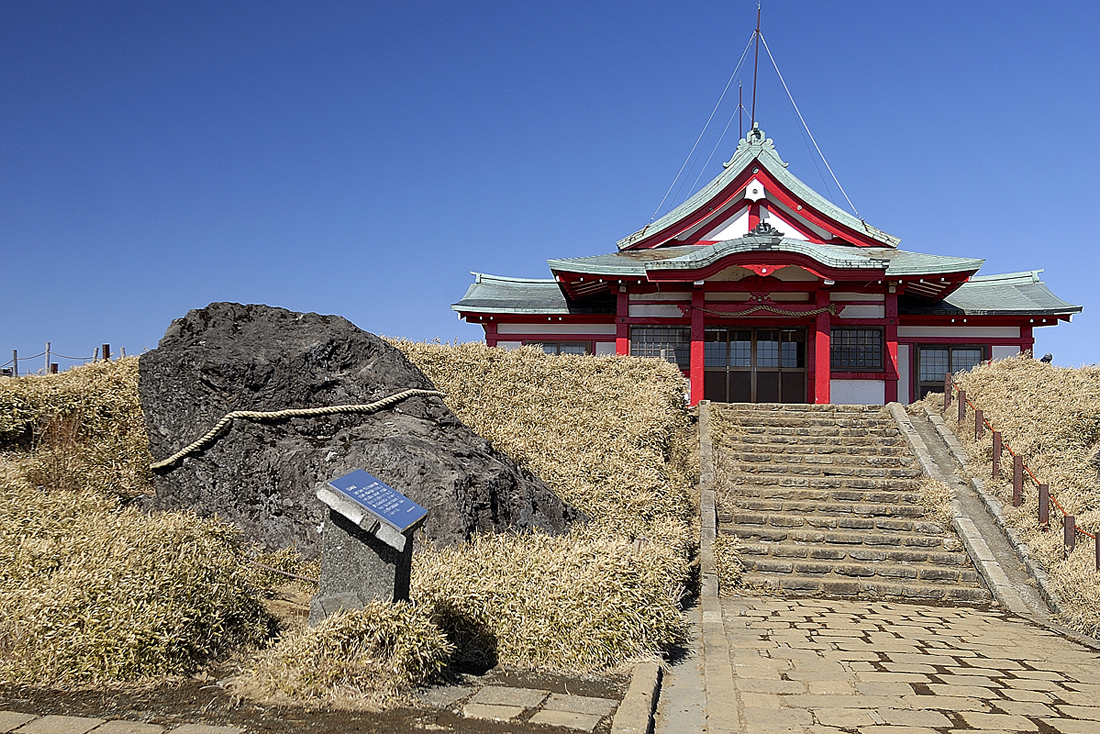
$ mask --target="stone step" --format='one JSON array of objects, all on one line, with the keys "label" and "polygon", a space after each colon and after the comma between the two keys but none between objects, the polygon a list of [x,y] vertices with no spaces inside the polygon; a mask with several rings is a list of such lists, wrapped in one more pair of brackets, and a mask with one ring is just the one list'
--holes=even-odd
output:
[{"label": "stone step", "polygon": [[817,544],[823,547],[844,547],[863,546],[881,548],[910,549],[922,549],[953,552],[959,550],[961,545],[957,539],[948,534],[926,534],[909,531],[866,530],[861,528],[850,528],[843,525],[825,528],[812,526],[786,527],[763,524],[755,525],[720,526],[719,532],[735,536],[744,542],[795,543],[806,543]]},{"label": "stone step", "polygon": [[822,437],[815,437],[814,441],[799,440],[799,437],[785,437],[786,440],[777,440],[781,437],[772,437],[762,435],[749,437],[726,437],[721,446],[725,451],[733,453],[753,453],[793,455],[824,455],[858,457],[888,457],[911,458],[911,450],[900,440],[888,443],[879,439],[858,444],[848,441],[841,443]]},{"label": "stone step", "polygon": [[843,439],[864,437],[873,438],[898,438],[897,426],[867,427],[862,425],[853,427],[823,426],[818,425],[810,426],[793,425],[789,426],[755,425],[742,425],[737,425],[735,433],[751,435],[788,436],[818,436]]},{"label": "stone step", "polygon": [[836,502],[805,500],[785,500],[777,498],[739,498],[735,497],[721,502],[722,511],[728,510],[732,516],[730,522],[734,522],[745,513],[778,516],[794,513],[816,516],[852,515],[862,517],[887,517],[916,519],[925,517],[927,511],[920,505],[900,503],[878,503]]},{"label": "stone step", "polygon": [[741,559],[746,572],[773,575],[793,575],[807,577],[821,577],[825,576],[853,578],[864,578],[880,580],[921,581],[926,583],[979,584],[979,576],[973,569],[955,566],[943,566],[928,564],[905,564],[853,562],[840,562],[824,560],[796,559],[750,556]]},{"label": "stone step", "polygon": [[856,545],[849,546],[787,543],[742,543],[738,545],[738,555],[747,562],[750,558],[764,556],[781,559],[805,559],[827,561],[841,561],[849,563],[931,564],[937,566],[971,567],[969,558],[965,553],[943,551],[925,548],[898,548]]},{"label": "stone step", "polygon": [[745,414],[754,415],[762,413],[799,414],[830,414],[857,415],[876,414],[883,411],[883,407],[876,405],[811,404],[785,403],[773,404],[733,403],[712,404],[712,410],[724,416],[732,414]]},{"label": "stone step", "polygon": [[837,477],[870,479],[877,478],[900,479],[914,479],[921,476],[920,470],[913,468],[897,468],[853,465],[847,464],[791,463],[781,463],[747,462],[724,460],[720,465],[722,469],[744,478],[744,481],[752,481],[753,477],[761,475],[774,475],[792,477]]},{"label": "stone step", "polygon": [[735,425],[748,426],[791,427],[808,427],[813,426],[843,428],[888,428],[895,425],[889,414],[873,415],[846,415],[824,414],[745,413],[741,415],[724,414],[721,418]]},{"label": "stone step", "polygon": [[774,499],[799,501],[877,503],[897,503],[913,505],[919,504],[920,494],[916,492],[890,489],[875,491],[835,489],[818,489],[776,486],[754,486],[737,485],[735,492],[719,493],[720,509],[733,508],[742,505],[740,499]]},{"label": "stone step", "polygon": [[[926,536],[938,536],[944,534],[942,527],[937,523],[917,518],[894,517],[887,514],[854,515],[849,513],[811,515],[802,513],[778,514],[738,510],[733,513],[732,526],[757,526],[784,529],[803,528],[821,530],[850,530],[870,532],[877,531],[914,533]],[[881,505],[883,512],[887,513],[896,505]]]},{"label": "stone step", "polygon": [[740,484],[742,479],[745,485],[760,487],[775,486],[782,487],[887,491],[893,490],[914,491],[919,490],[919,482],[914,479],[892,478],[865,478],[838,476],[778,475],[763,473],[735,476],[735,486]]},{"label": "stone step", "polygon": [[[736,450],[732,448],[723,452],[723,458],[737,462],[757,464],[773,464],[778,459],[785,464],[795,464],[837,466],[910,468],[916,464],[911,456],[898,455],[888,456],[852,454],[833,450],[826,452],[818,451],[812,452],[784,451],[777,456],[774,452],[765,452],[757,449],[745,450]],[[828,447],[834,449],[839,447]]]},{"label": "stone step", "polygon": [[744,576],[745,585],[759,587],[766,591],[773,590],[793,595],[847,597],[915,601],[936,601],[982,605],[990,603],[991,599],[988,591],[980,586],[927,583],[899,583],[876,579],[872,580],[837,577],[821,577],[794,575],[773,575],[749,573]]}]

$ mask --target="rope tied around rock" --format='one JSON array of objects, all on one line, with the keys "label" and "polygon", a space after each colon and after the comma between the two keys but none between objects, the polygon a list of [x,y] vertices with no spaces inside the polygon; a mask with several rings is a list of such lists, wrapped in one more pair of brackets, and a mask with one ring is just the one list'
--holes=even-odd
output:
[{"label": "rope tied around rock", "polygon": [[154,471],[170,466],[192,453],[199,451],[210,443],[235,419],[240,418],[250,420],[278,420],[290,418],[340,414],[366,414],[380,411],[412,397],[423,396],[432,396],[445,397],[444,393],[434,390],[408,389],[369,404],[341,405],[312,408],[287,409],[276,411],[233,411],[222,417],[214,427],[200,438],[164,460],[154,462],[149,466]]}]

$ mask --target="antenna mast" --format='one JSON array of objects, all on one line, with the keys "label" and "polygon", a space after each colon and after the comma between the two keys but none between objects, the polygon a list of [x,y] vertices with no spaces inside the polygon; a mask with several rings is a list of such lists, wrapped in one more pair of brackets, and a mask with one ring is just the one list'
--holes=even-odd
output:
[{"label": "antenna mast", "polygon": [[755,113],[755,109],[757,82],[757,76],[759,52],[760,30],[760,3],[758,0],[758,9],[756,30],[754,34],[755,40],[754,66],[752,102],[751,120],[752,124],[756,122]]}]

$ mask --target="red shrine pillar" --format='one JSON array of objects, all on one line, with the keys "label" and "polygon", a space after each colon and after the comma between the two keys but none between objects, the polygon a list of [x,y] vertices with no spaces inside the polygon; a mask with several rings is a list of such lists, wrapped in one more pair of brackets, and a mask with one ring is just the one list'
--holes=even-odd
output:
[{"label": "red shrine pillar", "polygon": [[[830,361],[831,315],[826,311],[816,315],[814,326],[813,354],[814,360],[814,393],[812,403],[817,404],[827,404],[831,402],[830,391],[831,366]],[[826,290],[818,290],[816,298],[816,308],[825,308],[830,304],[830,293]]]},{"label": "red shrine pillar", "polygon": [[898,401],[898,382],[899,374],[898,351],[897,318],[898,314],[897,299],[897,294],[888,292],[885,296],[885,316],[887,321],[885,329],[886,351],[884,398],[886,403]]},{"label": "red shrine pillar", "polygon": [[626,286],[620,286],[617,296],[616,323],[616,354],[619,355],[629,356],[630,352],[629,325],[626,321],[629,315],[629,295],[626,291]]},{"label": "red shrine pillar", "polygon": [[489,347],[496,347],[498,339],[497,323],[492,322],[482,324],[485,331],[486,339],[486,345]]},{"label": "red shrine pillar", "polygon": [[704,317],[705,293],[698,285],[692,292],[691,321],[690,374],[690,396],[689,405],[694,406],[704,398],[705,370],[705,353],[704,349],[705,331]]}]

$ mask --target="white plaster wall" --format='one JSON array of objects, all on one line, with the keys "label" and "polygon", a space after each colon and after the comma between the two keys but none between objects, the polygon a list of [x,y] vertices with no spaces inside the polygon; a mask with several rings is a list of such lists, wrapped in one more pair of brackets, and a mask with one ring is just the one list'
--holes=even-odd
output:
[{"label": "white plaster wall", "polygon": [[679,306],[672,305],[652,305],[632,304],[629,308],[629,315],[632,317],[659,317],[682,318],[684,315]]},{"label": "white plaster wall", "polygon": [[885,401],[885,380],[842,380],[832,379],[830,383],[830,399],[832,404],[849,404],[882,405]]},{"label": "white plaster wall", "polygon": [[595,355],[612,355],[616,354],[616,342],[595,342]]},{"label": "white plaster wall", "polygon": [[1008,358],[1017,356],[1020,352],[1019,346],[992,346],[991,357],[994,360]]},{"label": "white plaster wall", "polygon": [[885,305],[871,304],[851,304],[845,306],[838,315],[838,319],[878,318],[884,318]]},{"label": "white plaster wall", "polygon": [[519,349],[524,344],[520,341],[499,341],[496,343],[496,347],[501,349],[508,350],[512,350]]},{"label": "white plaster wall", "polygon": [[910,350],[910,346],[898,344],[898,401],[904,404],[909,404],[910,400],[911,371]]},{"label": "white plaster wall", "polygon": [[502,323],[497,326],[497,334],[534,334],[557,335],[616,335],[616,324],[576,324],[554,323]]},{"label": "white plaster wall", "polygon": [[785,218],[768,208],[761,207],[761,219],[782,232],[785,237],[793,239],[804,240],[808,239],[802,233]]},{"label": "white plaster wall", "polygon": [[898,326],[898,337],[920,338],[951,337],[980,338],[1019,338],[1020,334],[1019,327],[962,326]]},{"label": "white plaster wall", "polygon": [[725,293],[721,292],[707,292],[705,295],[705,301],[748,301],[750,297],[750,293],[734,292]]},{"label": "white plaster wall", "polygon": [[748,208],[746,208],[731,220],[726,222],[715,230],[704,235],[701,239],[710,240],[726,240],[738,238],[744,236],[748,231]]}]

